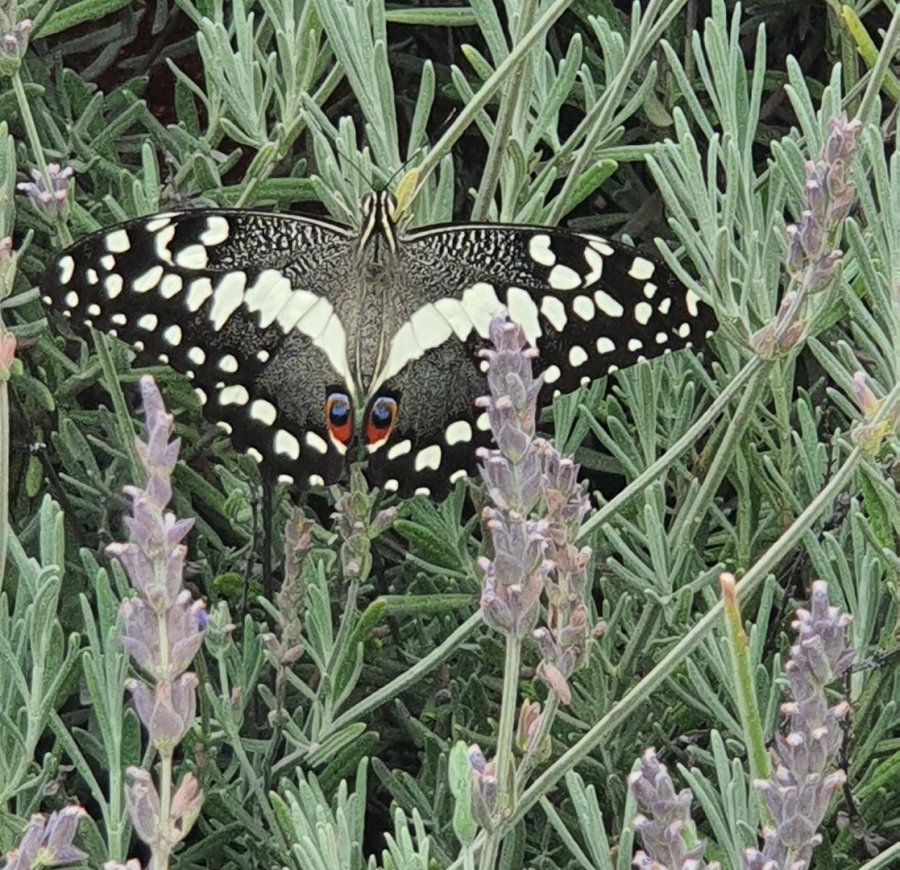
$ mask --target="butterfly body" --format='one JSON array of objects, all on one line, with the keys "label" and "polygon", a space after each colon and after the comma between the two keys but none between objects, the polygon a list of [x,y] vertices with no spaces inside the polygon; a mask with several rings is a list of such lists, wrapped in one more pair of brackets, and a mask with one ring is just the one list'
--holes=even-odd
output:
[{"label": "butterfly body", "polygon": [[540,353],[536,364],[546,379],[546,399],[620,367],[701,341],[715,325],[713,314],[657,263],[606,239],[559,229],[513,225],[446,224],[404,231],[396,225],[393,199],[383,192],[364,199],[360,230],[322,219],[236,210],[167,213],[138,219],[91,235],[62,253],[43,278],[44,301],[74,321],[113,334],[191,377],[208,416],[229,432],[236,447],[257,457],[267,474],[305,486],[339,481],[350,462],[365,457],[370,482],[406,494],[424,489],[435,495],[475,467],[475,448],[490,441],[485,414],[474,402],[486,389],[479,349],[485,345],[491,316],[505,309]]}]

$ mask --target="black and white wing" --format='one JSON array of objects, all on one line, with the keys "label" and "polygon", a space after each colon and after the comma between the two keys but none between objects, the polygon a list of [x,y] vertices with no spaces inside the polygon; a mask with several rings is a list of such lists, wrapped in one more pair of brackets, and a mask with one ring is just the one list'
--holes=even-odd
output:
[{"label": "black and white wing", "polygon": [[325,400],[332,391],[347,392],[347,355],[336,310],[352,304],[348,298],[359,286],[352,270],[356,233],[344,226],[314,219],[247,211],[188,211],[140,218],[86,237],[61,254],[42,279],[43,301],[73,321],[115,335],[191,378],[208,417],[229,432],[235,447],[256,457],[268,478],[291,479],[299,485],[336,482],[343,472],[344,458],[326,429]]},{"label": "black and white wing", "polygon": [[564,393],[621,368],[689,346],[699,346],[717,325],[713,311],[677,280],[665,265],[627,246],[596,236],[552,228],[489,224],[432,226],[400,236],[398,271],[404,275],[401,318],[404,324],[394,336],[380,391],[399,395],[401,402],[393,439],[369,459],[370,479],[405,492],[422,486],[439,495],[454,478],[476,470],[475,448],[491,443],[486,416],[474,401],[486,392],[483,364],[476,351],[485,346],[492,315],[504,308],[540,352],[534,367],[544,375],[543,401],[548,404],[555,391]]}]

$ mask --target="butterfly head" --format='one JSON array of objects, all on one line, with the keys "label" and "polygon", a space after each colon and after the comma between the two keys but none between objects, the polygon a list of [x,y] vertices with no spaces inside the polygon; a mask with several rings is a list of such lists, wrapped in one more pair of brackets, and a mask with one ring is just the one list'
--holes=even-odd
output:
[{"label": "butterfly head", "polygon": [[371,193],[364,197],[361,204],[362,214],[362,225],[360,235],[360,247],[364,246],[369,238],[374,235],[388,239],[393,249],[397,216],[397,204],[395,199],[388,190],[384,190]]}]

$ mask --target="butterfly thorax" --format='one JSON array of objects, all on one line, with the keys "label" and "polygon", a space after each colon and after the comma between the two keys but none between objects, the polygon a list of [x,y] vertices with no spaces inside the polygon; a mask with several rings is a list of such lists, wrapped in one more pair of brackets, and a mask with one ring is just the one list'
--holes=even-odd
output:
[{"label": "butterfly thorax", "polygon": [[387,194],[374,194],[363,202],[364,222],[356,247],[354,274],[358,276],[355,292],[346,295],[344,304],[338,312],[351,340],[348,345],[348,361],[357,401],[364,400],[386,359],[392,338],[403,323],[403,312],[396,295],[402,281],[393,216],[393,202]]}]

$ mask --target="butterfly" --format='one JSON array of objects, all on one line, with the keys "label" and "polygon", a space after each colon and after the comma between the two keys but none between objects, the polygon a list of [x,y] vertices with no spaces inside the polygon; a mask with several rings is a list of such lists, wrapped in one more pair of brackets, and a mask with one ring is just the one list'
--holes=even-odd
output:
[{"label": "butterfly", "polygon": [[229,433],[234,446],[257,459],[265,476],[302,487],[331,484],[345,478],[349,462],[365,459],[368,482],[389,491],[438,495],[476,468],[475,448],[491,443],[487,414],[474,401],[486,392],[484,348],[492,316],[504,309],[539,352],[534,366],[544,376],[543,400],[634,363],[702,342],[717,324],[713,312],[664,265],[618,242],[565,229],[511,224],[450,223],[405,230],[398,225],[397,205],[389,192],[377,192],[363,198],[359,230],[327,219],[245,210],[195,210],[142,217],[90,235],[61,253],[42,278],[42,300],[75,323],[114,335],[191,378],[206,415]]}]

